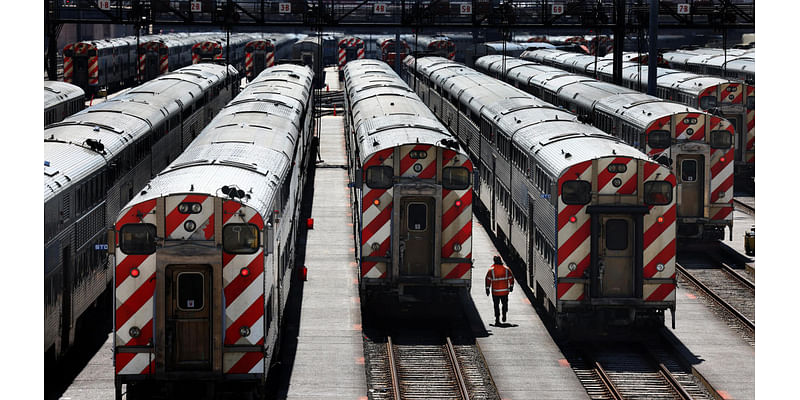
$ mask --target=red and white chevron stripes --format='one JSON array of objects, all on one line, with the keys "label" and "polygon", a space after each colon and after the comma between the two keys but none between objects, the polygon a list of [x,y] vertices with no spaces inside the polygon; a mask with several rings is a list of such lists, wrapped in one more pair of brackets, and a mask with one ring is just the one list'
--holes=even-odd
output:
[{"label": "red and white chevron stripes", "polygon": [[[592,182],[592,161],[587,161],[572,166],[559,178],[558,185],[557,251],[557,278],[574,277],[581,277],[590,263],[591,237],[591,216],[585,211],[588,205],[569,205],[562,202],[561,195],[561,188],[564,182],[571,180],[583,180]],[[558,282],[556,298],[560,300],[584,300],[584,284],[578,283],[566,283]],[[569,271],[568,265],[573,262],[578,265],[574,271]],[[574,216],[574,221],[570,219]]]},{"label": "red and white chevron stripes", "polygon": [[719,95],[718,100],[719,104],[741,104],[743,100],[744,92],[742,83],[725,83],[719,85]]},{"label": "red and white chevron stripes", "polygon": [[[755,108],[753,106],[747,108],[746,116],[745,159],[746,163],[755,163],[755,158],[754,142],[755,138]],[[755,94],[755,87],[751,85],[747,85],[747,97],[750,98],[750,97],[754,98]],[[66,65],[65,70],[66,72]]]},{"label": "red and white chevron stripes", "polygon": [[[393,206],[393,189],[371,189],[365,183],[362,188],[362,215],[361,242],[362,256],[383,257],[389,252],[391,245],[391,217]],[[361,260],[361,278],[386,278],[388,264],[384,262],[368,261]],[[392,147],[377,152],[364,162],[363,171],[372,166],[382,165],[392,167],[394,160]],[[373,243],[377,243],[377,250],[373,249]]]},{"label": "red and white chevron stripes", "polygon": [[[643,216],[643,230],[644,234],[643,243],[643,300],[658,302],[665,301],[675,301],[675,284],[669,283],[649,283],[647,279],[660,278],[675,278],[676,230],[676,223],[677,207],[674,201],[670,204],[649,206],[649,212]],[[643,182],[656,181],[668,181],[673,187],[673,199],[675,199],[675,190],[676,180],[666,167],[653,162],[648,162],[643,164]],[[663,269],[659,271],[658,264],[663,264]]]},{"label": "red and white chevron stripes", "polygon": [[[73,58],[65,55],[63,59],[63,76],[64,82],[71,83],[73,78]],[[73,50],[73,44],[68,44],[70,45],[65,46],[63,53],[67,54],[66,53]]]},{"label": "red and white chevron stripes", "polygon": [[[454,190],[442,189],[442,242],[441,258],[460,258],[471,259],[472,255],[472,189],[469,187],[462,190]],[[471,279],[471,263],[451,263],[441,262],[441,278],[446,279]],[[463,167],[468,169],[471,176],[473,165],[467,156],[458,154],[452,150],[445,149],[442,153],[442,168],[451,167]],[[454,250],[458,244],[461,250]]]},{"label": "red and white chevron stripes", "polygon": [[[709,214],[712,220],[732,220],[733,205],[732,204],[733,199],[734,147],[732,146],[728,149],[717,149],[711,148],[710,153],[710,161],[711,179],[709,188],[710,198],[710,209]],[[723,130],[728,132],[733,137],[735,134],[732,126],[726,119],[718,117],[712,117],[712,122],[713,130]]]},{"label": "red and white chevron stripes", "polygon": [[99,71],[98,56],[94,56],[89,58],[89,65],[88,69],[89,77],[89,85],[97,85],[99,82]]},{"label": "red and white chevron stripes", "polygon": [[675,120],[674,137],[679,140],[701,141],[705,141],[705,127],[706,123],[705,114],[698,113],[675,114]]}]

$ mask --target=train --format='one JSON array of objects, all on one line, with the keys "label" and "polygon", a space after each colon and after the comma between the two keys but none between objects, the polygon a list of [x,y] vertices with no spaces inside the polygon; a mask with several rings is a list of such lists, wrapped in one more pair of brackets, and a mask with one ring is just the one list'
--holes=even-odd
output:
[{"label": "train", "polygon": [[[658,71],[656,96],[666,100],[672,100],[725,118],[734,126],[734,174],[753,180],[755,171],[755,86],[729,79],[691,73],[659,66]],[[613,82],[613,60],[609,58],[597,60],[591,56],[573,54],[558,50],[537,50],[523,53],[521,58],[587,76],[596,76],[599,80]],[[637,63],[637,58],[631,57],[632,61],[623,63],[622,76],[624,86],[639,91],[647,91],[648,66]],[[627,53],[631,56],[636,53]]]},{"label": "train", "polygon": [[293,281],[299,219],[308,166],[314,155],[309,150],[314,129],[312,71],[304,66],[284,64],[267,68],[237,95],[208,125],[184,151],[117,212],[108,247],[114,255],[115,307],[114,352],[116,399],[121,399],[122,384],[126,384],[129,398],[135,394],[146,398],[153,389],[209,381],[217,392],[228,383],[256,393],[261,398],[271,362],[276,353],[282,316]]},{"label": "train", "polygon": [[363,39],[355,36],[344,36],[337,42],[337,64],[340,69],[350,60],[362,59],[365,58],[365,43]]},{"label": "train", "polygon": [[294,34],[251,34],[252,39],[245,45],[245,75],[250,82],[265,69],[275,65],[276,60],[286,59],[290,57],[292,45],[298,40],[299,36]]},{"label": "train", "polygon": [[245,47],[253,38],[250,34],[240,33],[232,33],[229,38],[223,35],[199,41],[191,47],[192,64],[210,62],[227,63],[234,66],[238,71],[244,71],[245,51]]},{"label": "train", "polygon": [[392,66],[395,64],[396,57],[400,60],[404,59],[406,55],[410,54],[410,49],[407,42],[401,38],[399,42],[399,54],[398,51],[398,43],[395,36],[381,36],[376,39],[377,46],[379,50],[379,54],[378,58],[382,61]]},{"label": "train", "polygon": [[345,107],[348,111],[345,127],[347,136],[349,174],[353,179],[352,190],[356,256],[360,270],[359,285],[364,304],[369,305],[385,301],[404,303],[425,303],[451,300],[461,290],[470,288],[472,268],[472,163],[466,151],[420,99],[388,64],[378,60],[354,60],[344,66]]},{"label": "train", "polygon": [[84,109],[85,107],[85,93],[80,87],[65,82],[57,81],[44,81],[44,125],[46,126],[50,124],[62,121],[63,119]]},{"label": "train", "polygon": [[575,113],[605,132],[614,136],[639,149],[670,168],[676,177],[678,235],[682,238],[713,240],[723,239],[726,227],[732,235],[733,195],[733,127],[726,119],[687,106],[648,95],[629,89],[521,59],[508,58],[503,62],[499,56],[487,56],[477,61],[478,69],[510,82],[521,89],[537,97]]},{"label": "train", "polygon": [[405,40],[414,52],[424,52],[441,56],[453,60],[456,56],[456,42],[449,37],[442,35],[401,35],[401,39]]},{"label": "train", "polygon": [[170,34],[168,35],[157,35],[140,38],[138,57],[138,82],[145,82],[165,73],[179,69],[192,64],[191,51],[191,47],[200,39],[199,35],[188,36],[183,34]]},{"label": "train", "polygon": [[74,341],[76,328],[82,321],[82,316],[102,295],[112,293],[109,287],[113,275],[102,247],[106,244],[106,227],[114,223],[118,211],[145,186],[148,180],[173,161],[194,138],[217,111],[222,108],[238,89],[238,73],[234,68],[217,65],[197,64],[156,78],[112,99],[88,108],[59,122],[44,127],[44,327],[44,351],[52,358],[59,359]]},{"label": "train", "polygon": [[755,49],[728,49],[724,52],[723,49],[691,48],[665,52],[662,55],[670,67],[696,73],[740,80],[748,84],[755,85]]},{"label": "train", "polygon": [[676,252],[676,177],[669,169],[620,139],[579,121],[576,116],[508,84],[444,58],[408,56],[404,61],[404,73],[407,83],[416,85],[418,95],[465,145],[478,171],[473,187],[476,194],[473,205],[487,220],[486,228],[510,249],[511,261],[526,272],[517,278],[532,288],[535,299],[554,319],[560,330],[590,324],[664,324],[665,310],[670,310],[674,327],[676,296],[675,256]]},{"label": "train", "polygon": [[324,69],[324,65],[333,65],[337,63],[335,46],[336,42],[333,36],[329,35],[316,36],[310,35],[295,42],[292,46],[292,59],[301,64],[310,67],[314,72],[314,84],[315,88],[319,88],[323,87],[325,82]]}]

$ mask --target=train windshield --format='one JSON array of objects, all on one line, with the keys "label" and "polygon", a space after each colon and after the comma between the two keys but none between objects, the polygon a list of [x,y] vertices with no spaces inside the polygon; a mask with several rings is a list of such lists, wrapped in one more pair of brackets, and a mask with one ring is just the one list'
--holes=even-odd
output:
[{"label": "train windshield", "polygon": [[469,187],[469,169],[462,167],[447,167],[442,169],[442,184],[444,189],[453,190],[462,190]]},{"label": "train windshield", "polygon": [[747,109],[751,109],[749,110],[755,109],[755,96],[748,96],[747,99]]},{"label": "train windshield", "polygon": [[717,100],[715,96],[703,96],[700,98],[700,102],[699,104],[701,109],[708,109],[713,108],[717,106]]},{"label": "train windshield", "polygon": [[591,182],[580,180],[570,180],[572,181],[567,181],[562,185],[561,194],[562,201],[566,204],[571,205],[581,205],[589,203],[591,199]]},{"label": "train windshield", "polygon": [[225,252],[233,254],[251,254],[257,252],[259,245],[259,230],[257,226],[253,224],[226,224],[223,229],[223,248]]},{"label": "train windshield", "polygon": [[670,135],[669,131],[663,130],[657,130],[649,132],[648,137],[648,145],[652,148],[659,149],[668,148],[670,145]]},{"label": "train windshield", "polygon": [[669,182],[663,181],[644,182],[644,200],[646,204],[653,205],[665,205],[671,203],[672,199],[672,186]]},{"label": "train windshield", "polygon": [[727,131],[721,130],[711,131],[711,138],[710,143],[712,148],[717,149],[729,149],[732,145],[732,135]]},{"label": "train windshield", "polygon": [[152,224],[125,224],[120,230],[120,249],[123,253],[131,255],[142,255],[155,253],[156,247],[156,227]]},{"label": "train windshield", "polygon": [[368,168],[367,167],[366,179],[366,183],[369,188],[376,189],[383,189],[390,188],[392,185],[393,168],[389,166],[373,166]]}]

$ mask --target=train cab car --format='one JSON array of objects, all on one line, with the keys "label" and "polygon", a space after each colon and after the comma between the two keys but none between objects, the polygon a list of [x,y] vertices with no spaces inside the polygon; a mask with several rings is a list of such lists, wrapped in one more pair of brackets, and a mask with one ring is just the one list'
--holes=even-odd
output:
[{"label": "train cab car", "polygon": [[400,60],[403,60],[410,51],[407,43],[405,40],[401,39],[399,43],[399,54],[397,50],[397,44],[394,36],[389,36],[385,37],[380,37],[376,40],[380,53],[380,59],[393,67],[398,56]]},{"label": "train cab car", "polygon": [[340,39],[337,44],[337,57],[338,65],[341,69],[348,61],[359,59],[363,59],[365,56],[365,41],[359,38],[352,36],[347,36]]},{"label": "train cab car", "polygon": [[225,35],[216,36],[193,45],[191,50],[192,58],[192,65],[203,62],[222,63],[227,62],[241,72],[244,71],[245,46],[251,39],[251,35],[240,33],[230,34],[230,49],[228,49],[228,41]]},{"label": "train cab car", "polygon": [[125,383],[129,399],[133,393],[148,398],[149,390],[160,390],[162,386],[212,384],[217,392],[227,385],[254,391],[261,398],[272,358],[276,353],[282,315],[292,282],[295,261],[297,225],[308,163],[313,157],[308,150],[313,132],[313,108],[312,72],[304,66],[282,65],[266,69],[218,114],[187,149],[120,210],[109,233],[109,251],[113,254],[115,311],[113,340],[116,396],[119,400]]},{"label": "train cab car", "polygon": [[294,35],[280,35],[264,34],[263,36],[258,34],[253,34],[254,38],[245,45],[245,73],[249,81],[256,77],[265,69],[274,66],[277,60],[285,58],[289,55],[292,44],[298,40]]},{"label": "train cab car", "polygon": [[117,38],[86,42],[69,43],[63,50],[64,82],[71,83],[82,88],[87,93],[95,93],[102,88],[115,88],[135,80],[136,55],[135,40],[132,45],[130,38]]},{"label": "train cab car", "polygon": [[44,126],[61,121],[65,118],[85,108],[85,95],[83,90],[79,87],[65,82],[55,81],[44,81]]},{"label": "train cab car", "polygon": [[473,160],[477,160],[479,181],[474,183],[476,209],[487,215],[487,228],[510,247],[513,262],[525,270],[526,281],[536,298],[555,319],[558,326],[566,328],[582,324],[650,323],[663,324],[664,310],[671,310],[674,324],[675,301],[676,179],[669,169],[620,139],[579,121],[576,116],[503,82],[441,57],[426,57],[414,61],[410,55],[405,61],[406,71],[425,90],[440,96],[427,96],[429,108],[438,107],[453,118],[461,141],[470,143],[468,149]]},{"label": "train cab car", "polygon": [[355,214],[358,228],[357,243],[362,295],[370,302],[373,297],[388,297],[402,302],[428,301],[454,294],[459,288],[470,288],[472,247],[472,164],[467,153],[417,96],[386,63],[374,60],[349,61],[344,69],[346,106],[349,110],[347,123],[351,173],[355,178]]},{"label": "train cab car", "polygon": [[456,57],[456,45],[453,40],[446,36],[435,36],[421,35],[417,36],[411,35],[403,35],[402,38],[418,52],[426,52],[452,60]]}]

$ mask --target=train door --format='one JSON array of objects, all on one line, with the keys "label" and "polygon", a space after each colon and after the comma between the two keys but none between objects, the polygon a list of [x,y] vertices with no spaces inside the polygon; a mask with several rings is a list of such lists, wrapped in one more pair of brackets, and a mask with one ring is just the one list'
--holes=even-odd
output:
[{"label": "train door", "polygon": [[599,215],[599,221],[601,233],[598,237],[599,242],[599,269],[600,291],[602,297],[632,297],[634,293],[635,271],[635,243],[634,238],[635,222],[629,215]]},{"label": "train door", "polygon": [[677,156],[677,174],[679,190],[679,202],[678,217],[702,217],[704,209],[704,164],[702,155],[686,154]]},{"label": "train door", "polygon": [[253,77],[258,76],[266,67],[266,52],[262,50],[253,50]]},{"label": "train door", "polygon": [[433,276],[434,264],[435,223],[434,219],[435,211],[435,199],[428,197],[406,197],[401,200],[400,219],[400,268],[399,275],[404,276]]},{"label": "train door", "polygon": [[492,153],[492,163],[490,185],[492,189],[491,196],[491,211],[490,220],[491,224],[490,227],[493,232],[495,225],[496,205],[498,195],[496,174],[495,176],[494,172],[496,169],[496,155]]},{"label": "train door", "polygon": [[88,89],[88,62],[89,58],[84,54],[73,57],[73,72],[72,83],[84,89]]},{"label": "train door", "polygon": [[166,350],[166,371],[201,370],[210,370],[212,365],[211,342],[211,285],[212,279],[210,265],[170,265],[165,268],[166,308],[165,328]]}]

